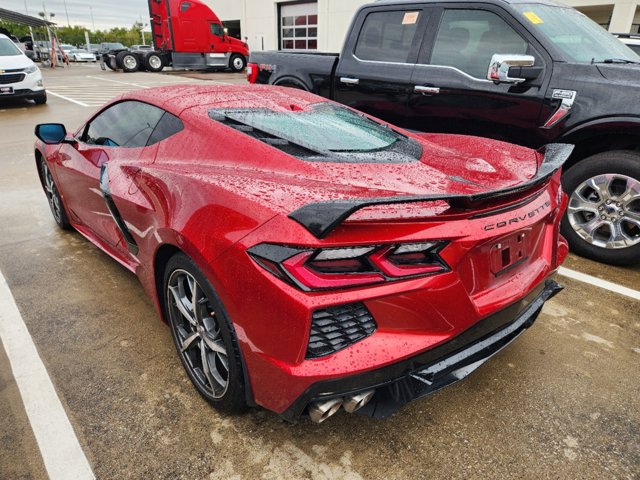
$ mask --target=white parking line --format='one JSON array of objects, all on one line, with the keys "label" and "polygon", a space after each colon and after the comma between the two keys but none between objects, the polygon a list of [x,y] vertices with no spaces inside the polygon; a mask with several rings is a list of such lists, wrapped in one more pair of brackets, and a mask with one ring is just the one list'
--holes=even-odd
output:
[{"label": "white parking line", "polygon": [[134,83],[119,81],[110,79],[106,79],[106,78],[88,75],[85,77],[89,78],[113,83],[126,85],[133,86],[146,89],[151,87]]},{"label": "white parking line", "polygon": [[16,382],[48,474],[51,480],[89,480],[95,477],[82,449],[24,322],[4,277],[0,271],[0,337],[10,363]]},{"label": "white parking line", "polygon": [[54,92],[49,89],[48,91],[47,89],[47,93],[54,96],[68,101],[73,103],[84,107],[88,107],[89,105],[71,98],[59,94]]},{"label": "white parking line", "polygon": [[640,300],[640,292],[605,280],[600,279],[596,277],[576,271],[562,267],[560,267],[558,273],[563,276],[607,290],[636,300]]}]

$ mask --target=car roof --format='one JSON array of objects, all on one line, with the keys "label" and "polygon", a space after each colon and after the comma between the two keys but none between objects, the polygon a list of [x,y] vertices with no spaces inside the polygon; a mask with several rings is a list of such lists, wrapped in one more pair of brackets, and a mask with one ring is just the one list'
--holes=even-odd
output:
[{"label": "car roof", "polygon": [[260,108],[266,108],[274,110],[298,108],[304,109],[311,104],[329,101],[323,98],[302,90],[266,85],[257,85],[243,84],[241,85],[177,85],[133,91],[123,95],[122,99],[131,100],[137,100],[156,105],[178,116],[186,110],[197,107],[234,109],[239,108],[255,109]]},{"label": "car roof", "polygon": [[9,37],[5,36],[7,35],[1,34],[0,33],[0,38],[4,38],[9,39]]},{"label": "car roof", "polygon": [[[516,4],[531,4],[552,6],[566,8],[570,8],[565,4],[551,0],[465,0],[464,4],[485,4],[489,3]],[[376,2],[368,5],[406,5],[432,3],[460,3],[460,0],[376,0]]]}]

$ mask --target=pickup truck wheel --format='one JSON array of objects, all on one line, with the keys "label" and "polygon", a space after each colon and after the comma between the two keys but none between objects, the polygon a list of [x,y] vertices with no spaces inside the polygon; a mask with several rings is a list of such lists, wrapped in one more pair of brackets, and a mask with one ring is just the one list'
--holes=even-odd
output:
[{"label": "pickup truck wheel", "polygon": [[152,72],[159,72],[163,70],[164,66],[164,62],[161,56],[154,52],[149,52],[144,56],[143,63],[146,69]]},{"label": "pickup truck wheel", "polygon": [[246,58],[242,55],[238,54],[233,54],[230,59],[229,68],[234,72],[241,72],[245,70],[247,62]]},{"label": "pickup truck wheel", "polygon": [[574,253],[601,262],[616,265],[630,265],[640,263],[640,153],[632,151],[612,151],[594,155],[576,164],[563,175],[563,187],[569,196],[569,205],[561,225],[561,232],[568,241],[571,249]]},{"label": "pickup truck wheel", "polygon": [[139,68],[139,62],[138,57],[130,52],[126,51],[121,51],[116,56],[117,65],[121,68],[126,72],[136,72]]}]

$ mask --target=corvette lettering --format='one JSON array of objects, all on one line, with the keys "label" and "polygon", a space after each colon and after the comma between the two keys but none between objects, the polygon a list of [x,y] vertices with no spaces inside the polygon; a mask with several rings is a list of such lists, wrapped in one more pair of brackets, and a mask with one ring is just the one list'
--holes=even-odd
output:
[{"label": "corvette lettering", "polygon": [[550,208],[551,204],[550,201],[546,201],[546,202],[534,210],[520,216],[514,217],[508,220],[490,224],[485,225],[482,230],[489,231],[506,227],[506,226],[525,221],[526,219],[534,217],[541,214],[546,210]]}]

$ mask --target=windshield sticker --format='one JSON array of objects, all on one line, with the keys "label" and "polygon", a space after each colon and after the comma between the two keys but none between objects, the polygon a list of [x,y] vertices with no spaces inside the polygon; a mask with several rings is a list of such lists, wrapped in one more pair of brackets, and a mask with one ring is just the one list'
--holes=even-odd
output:
[{"label": "windshield sticker", "polygon": [[419,15],[420,12],[406,12],[403,18],[402,25],[411,25],[416,24],[418,19]]},{"label": "windshield sticker", "polygon": [[524,12],[523,14],[533,25],[543,24],[544,22],[536,13],[532,12]]}]

